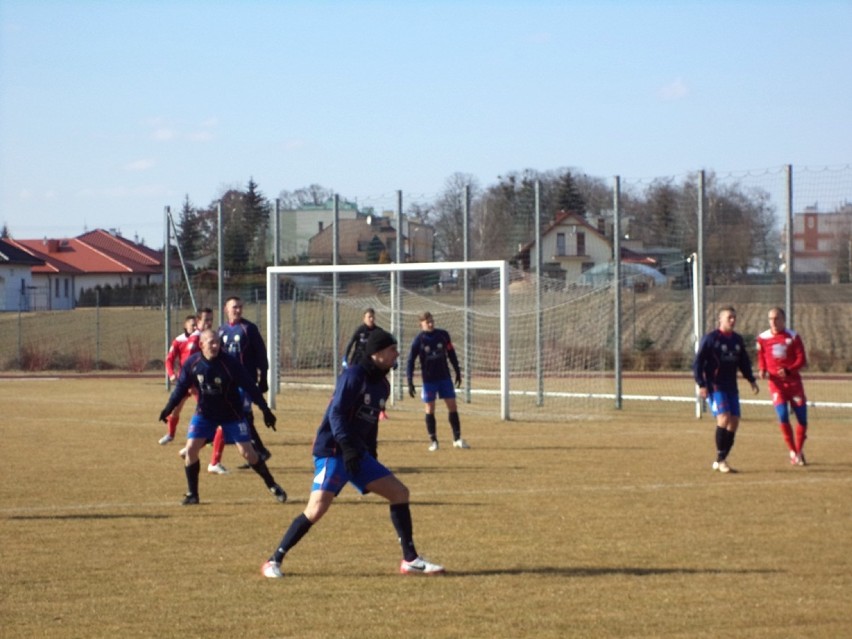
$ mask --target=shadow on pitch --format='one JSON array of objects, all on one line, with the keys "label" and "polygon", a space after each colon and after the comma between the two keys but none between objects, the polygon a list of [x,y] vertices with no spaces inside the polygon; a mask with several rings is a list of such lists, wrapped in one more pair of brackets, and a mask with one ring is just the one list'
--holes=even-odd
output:
[{"label": "shadow on pitch", "polygon": [[153,520],[162,519],[167,519],[170,515],[146,514],[67,514],[45,515],[14,515],[7,518],[11,520],[108,520],[131,519]]},{"label": "shadow on pitch", "polygon": [[783,571],[772,569],[729,569],[707,568],[687,568],[617,567],[567,566],[561,567],[515,568],[462,571],[448,571],[446,576],[458,576],[471,577],[532,575],[574,577],[595,577],[616,575],[641,577],[648,576],[725,574],[734,575],[757,574],[777,574]]}]

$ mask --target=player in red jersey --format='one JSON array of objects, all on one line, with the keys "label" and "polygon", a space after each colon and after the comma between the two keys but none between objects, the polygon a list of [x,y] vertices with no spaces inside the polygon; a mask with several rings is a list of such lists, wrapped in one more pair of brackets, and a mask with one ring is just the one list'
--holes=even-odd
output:
[{"label": "player in red jersey", "polygon": [[[167,374],[170,382],[174,383],[179,375],[182,364],[188,359],[190,355],[198,349],[198,343],[196,334],[196,315],[187,315],[184,322],[184,331],[174,339],[166,355],[165,364]],[[176,407],[167,421],[168,432],[159,440],[159,444],[166,445],[174,439],[182,407],[188,395]]]},{"label": "player in red jersey", "polygon": [[[761,377],[767,379],[783,437],[789,449],[791,465],[805,466],[803,446],[807,436],[807,402],[800,372],[807,364],[806,352],[801,337],[794,331],[786,329],[786,319],[784,310],[778,306],[769,310],[768,316],[770,328],[757,336],[758,367]],[[789,414],[790,405],[798,422],[794,436]]]}]

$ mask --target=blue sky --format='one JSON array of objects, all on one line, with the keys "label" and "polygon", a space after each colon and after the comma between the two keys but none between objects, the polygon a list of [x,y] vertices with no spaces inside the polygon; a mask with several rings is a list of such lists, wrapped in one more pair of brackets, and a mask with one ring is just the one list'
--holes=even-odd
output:
[{"label": "blue sky", "polygon": [[161,247],[164,205],[178,212],[185,196],[204,207],[230,186],[243,187],[252,176],[268,199],[316,182],[362,204],[392,207],[398,188],[407,202],[433,199],[454,172],[472,174],[485,187],[510,171],[569,168],[595,176],[634,179],[682,175],[700,168],[722,172],[781,167],[846,165],[852,158],[852,0],[655,2],[496,0],[339,2],[267,0],[180,1],[0,0],[0,219],[16,238],[69,237],[94,228],[115,228]]}]

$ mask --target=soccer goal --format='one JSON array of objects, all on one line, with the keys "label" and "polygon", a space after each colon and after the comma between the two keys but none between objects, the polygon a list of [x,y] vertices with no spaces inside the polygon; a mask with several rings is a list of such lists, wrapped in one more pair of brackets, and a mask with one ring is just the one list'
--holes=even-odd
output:
[{"label": "soccer goal", "polygon": [[[448,330],[463,370],[463,386],[457,393],[466,410],[491,414],[503,419],[535,416],[561,420],[580,418],[602,406],[612,407],[612,346],[613,308],[611,286],[566,284],[563,280],[535,277],[509,266],[505,261],[462,262],[268,267],[267,272],[267,315],[271,400],[274,406],[276,392],[298,392],[299,388],[333,389],[347,342],[361,322],[365,308],[374,308],[377,324],[395,334],[400,346],[399,368],[391,374],[393,404],[406,402],[420,410],[420,400],[409,400],[406,390],[405,369],[410,343],[419,331],[419,314],[428,310],[434,315],[436,327]],[[415,382],[419,388],[419,370],[415,371]]]}]

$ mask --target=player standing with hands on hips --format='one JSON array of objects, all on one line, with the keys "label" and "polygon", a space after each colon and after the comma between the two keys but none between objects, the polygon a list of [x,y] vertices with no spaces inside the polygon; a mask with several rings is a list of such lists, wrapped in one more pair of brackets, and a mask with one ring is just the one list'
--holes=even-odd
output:
[{"label": "player standing with hands on hips", "polygon": [[749,382],[754,393],[758,393],[759,389],[752,371],[751,363],[742,337],[734,331],[736,320],[736,311],[732,306],[721,308],[718,315],[718,328],[705,335],[701,341],[693,365],[694,379],[699,388],[701,398],[709,401],[711,410],[716,419],[716,428],[715,435],[717,455],[711,469],[724,473],[734,472],[727,462],[727,458],[733,446],[741,415],[737,382],[737,370]]},{"label": "player standing with hands on hips", "polygon": [[188,428],[185,462],[185,469],[188,491],[181,504],[190,505],[199,504],[199,452],[208,440],[212,440],[217,427],[221,425],[226,442],[235,444],[252,469],[263,479],[269,491],[283,504],[287,498],[285,491],[276,483],[264,461],[258,455],[250,440],[250,434],[244,413],[243,392],[260,407],[267,427],[275,429],[276,419],[257,387],[238,360],[220,351],[220,343],[216,334],[210,329],[201,332],[199,339],[200,352],[193,354],[183,365],[175,387],[159,417],[160,421],[166,422],[173,409],[192,388],[198,393],[198,403]]},{"label": "player standing with hands on hips", "polygon": [[[396,338],[382,329],[374,329],[366,342],[362,359],[346,368],[338,378],[333,396],[316,434],[313,450],[315,472],[311,492],[305,509],[291,523],[276,549],[260,569],[266,578],[282,578],[281,563],[286,555],[327,512],[335,498],[349,482],[362,494],[371,492],[389,501],[390,517],[402,548],[403,558],[400,567],[401,574],[443,574],[444,568],[420,557],[414,545],[412,520],[409,503],[409,489],[388,469],[377,460],[377,430],[380,411],[384,409],[391,388],[386,377],[399,356]],[[344,534],[340,543],[346,543]]]},{"label": "player standing with hands on hips", "polygon": [[415,361],[419,360],[423,383],[421,391],[421,397],[425,405],[425,421],[430,443],[428,450],[432,452],[437,451],[439,447],[436,429],[435,402],[438,397],[444,399],[448,410],[448,416],[453,436],[453,447],[463,449],[471,448],[462,436],[455,391],[447,362],[452,364],[455,374],[455,388],[460,388],[462,380],[461,369],[449,334],[446,330],[435,328],[433,316],[428,310],[419,315],[421,331],[413,340],[406,364],[407,379],[410,397],[415,397],[416,391],[413,381],[413,377]]},{"label": "player standing with hands on hips", "polygon": [[[805,466],[803,446],[807,436],[808,421],[807,416],[807,402],[800,372],[807,364],[805,349],[801,338],[796,332],[786,328],[786,318],[784,310],[779,307],[773,307],[768,314],[770,328],[759,335],[757,339],[758,357],[758,368],[762,379],[768,379],[768,384],[784,441],[788,446],[791,465]],[[789,407],[791,405],[797,421],[795,438],[790,420]]]}]

